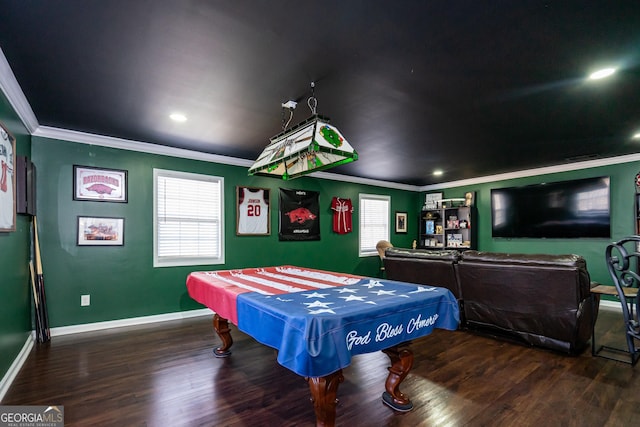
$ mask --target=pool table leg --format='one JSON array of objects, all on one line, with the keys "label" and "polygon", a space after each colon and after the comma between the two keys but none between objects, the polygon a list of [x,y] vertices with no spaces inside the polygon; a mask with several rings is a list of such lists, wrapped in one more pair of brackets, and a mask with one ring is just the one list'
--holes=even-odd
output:
[{"label": "pool table leg", "polygon": [[324,377],[311,377],[307,378],[311,393],[311,399],[313,403],[316,416],[316,427],[333,427],[335,423],[337,399],[337,390],[340,383],[344,381],[342,370],[337,371]]},{"label": "pool table leg", "polygon": [[233,342],[228,324],[228,320],[220,316],[216,313],[213,318],[213,327],[217,334],[221,338],[223,345],[213,350],[214,356],[220,358],[228,357],[231,353],[230,348],[232,346]]},{"label": "pool table leg", "polygon": [[396,411],[406,412],[413,410],[413,404],[408,397],[399,390],[399,386],[408,374],[412,367],[414,356],[412,352],[408,347],[400,348],[400,346],[395,346],[382,351],[388,356],[391,361],[392,366],[388,368],[389,372],[385,385],[386,391],[382,394],[383,402]]}]

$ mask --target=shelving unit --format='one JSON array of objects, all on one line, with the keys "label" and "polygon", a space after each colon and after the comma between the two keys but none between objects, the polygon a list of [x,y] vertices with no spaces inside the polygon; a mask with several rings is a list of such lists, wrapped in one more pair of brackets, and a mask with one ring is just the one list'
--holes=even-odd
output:
[{"label": "shelving unit", "polygon": [[419,248],[432,249],[457,249],[462,250],[475,248],[474,210],[474,206],[465,206],[465,199],[443,199],[437,201],[437,208],[433,209],[422,209],[420,216],[420,234],[418,242]]}]

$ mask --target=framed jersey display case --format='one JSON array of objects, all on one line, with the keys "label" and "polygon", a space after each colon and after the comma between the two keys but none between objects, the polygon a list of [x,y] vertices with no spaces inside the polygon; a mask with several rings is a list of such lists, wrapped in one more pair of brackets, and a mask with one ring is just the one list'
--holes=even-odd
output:
[{"label": "framed jersey display case", "polygon": [[270,235],[270,211],[269,206],[270,190],[265,188],[259,188],[245,187],[237,186],[237,218],[236,235]]},{"label": "framed jersey display case", "polygon": [[299,189],[289,189],[279,188],[279,225],[278,236],[280,241],[295,241],[320,240],[320,221],[319,192]]},{"label": "framed jersey display case", "polygon": [[16,230],[16,193],[15,170],[16,159],[15,146],[15,139],[11,133],[0,123],[0,217],[0,232],[8,232]]}]

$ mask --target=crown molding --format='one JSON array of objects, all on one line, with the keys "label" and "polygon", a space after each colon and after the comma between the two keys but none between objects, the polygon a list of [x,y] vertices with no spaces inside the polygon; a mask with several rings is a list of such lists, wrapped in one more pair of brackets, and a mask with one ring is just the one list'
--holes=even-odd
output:
[{"label": "crown molding", "polygon": [[413,185],[399,183],[353,176],[324,172],[316,172],[308,175],[308,176],[337,181],[368,185],[401,190],[417,192],[420,191],[420,187]]},{"label": "crown molding", "polygon": [[[606,166],[630,162],[640,161],[640,154],[631,154],[622,156],[578,162],[486,176],[469,179],[422,186],[418,186],[326,172],[317,172],[306,175],[309,177],[396,189],[407,191],[419,192],[474,185],[513,179]],[[39,125],[32,135],[47,138],[132,151],[196,160],[249,168],[254,162],[250,160],[196,151],[124,139]]]},{"label": "crown molding", "polygon": [[620,164],[624,163],[640,161],[640,154],[626,155],[566,164],[550,166],[507,173],[486,176],[463,180],[442,183],[423,186],[419,188],[419,191],[430,191],[449,188],[467,186],[520,178],[563,172]]},{"label": "crown molding", "polygon": [[[189,150],[130,140],[45,126],[39,126],[32,134],[33,136],[106,147],[139,152],[169,156],[249,168],[254,162],[250,160],[244,159]],[[418,192],[420,187],[409,185],[379,180],[322,172],[317,172],[307,175],[309,177],[383,187]]]},{"label": "crown molding", "polygon": [[[171,147],[155,144],[45,126],[40,126],[36,117],[0,47],[0,88],[19,117],[31,135],[47,138],[147,153],[211,162],[248,168],[254,163],[250,160]],[[416,192],[436,190],[532,176],[590,168],[636,161],[640,161],[640,153],[631,155],[593,160],[526,170],[422,186],[418,186],[399,183],[325,172],[317,172],[307,175],[311,177]]]},{"label": "crown molding", "polygon": [[250,167],[253,162],[244,159],[183,149],[136,141],[88,133],[45,126],[40,126],[31,134],[34,136],[79,143],[139,152],[212,162],[236,166]]},{"label": "crown molding", "polygon": [[25,126],[29,133],[33,133],[39,126],[37,119],[18,82],[1,48],[0,49],[0,88],[15,111]]}]

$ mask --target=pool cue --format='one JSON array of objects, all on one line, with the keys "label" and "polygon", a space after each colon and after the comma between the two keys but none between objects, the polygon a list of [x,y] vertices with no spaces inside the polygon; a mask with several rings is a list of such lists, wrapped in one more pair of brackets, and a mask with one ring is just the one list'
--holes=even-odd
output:
[{"label": "pool cue", "polygon": [[40,311],[42,322],[42,342],[47,342],[50,338],[50,332],[48,322],[48,317],[44,284],[44,279],[41,258],[36,216],[33,217],[34,235],[34,243],[36,267],[36,281]]},{"label": "pool cue", "polygon": [[38,342],[43,342],[42,337],[43,328],[42,327],[42,320],[39,305],[38,297],[36,289],[35,280],[35,272],[33,264],[33,261],[29,261],[29,267],[31,275],[31,282],[35,309],[36,331],[36,337]]}]

